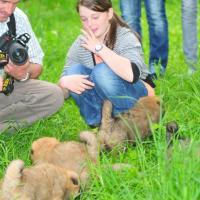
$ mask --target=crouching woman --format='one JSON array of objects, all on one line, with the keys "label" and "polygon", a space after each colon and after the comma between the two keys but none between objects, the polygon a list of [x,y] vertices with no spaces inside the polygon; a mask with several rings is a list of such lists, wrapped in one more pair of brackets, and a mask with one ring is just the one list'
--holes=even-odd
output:
[{"label": "crouching woman", "polygon": [[141,44],[136,34],[131,31],[127,25],[116,14],[113,10],[111,0],[78,0],[77,5],[77,10],[79,14],[82,25],[81,33],[70,48],[67,57],[67,61],[60,79],[59,83],[61,87],[68,90],[70,95],[76,102],[79,107],[81,114],[89,126],[98,126],[101,121],[101,114],[103,101],[107,99],[111,101],[113,105],[113,116],[132,108],[139,98],[148,95],[154,95],[154,84],[149,78],[149,72],[144,62]]}]

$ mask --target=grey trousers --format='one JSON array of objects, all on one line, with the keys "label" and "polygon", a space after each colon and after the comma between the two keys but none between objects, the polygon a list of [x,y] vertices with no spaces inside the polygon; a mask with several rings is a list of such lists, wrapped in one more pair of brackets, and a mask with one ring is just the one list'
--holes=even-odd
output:
[{"label": "grey trousers", "polygon": [[183,46],[184,52],[186,59],[186,61],[189,67],[197,67],[198,55],[198,11],[198,0],[182,0],[182,21],[183,41]]},{"label": "grey trousers", "polygon": [[3,95],[5,94],[0,93],[0,134],[4,130],[9,128],[13,129],[15,125],[19,127],[27,126],[40,119],[50,115],[56,112],[63,105],[64,101],[64,97],[63,92],[60,87],[52,83],[47,82],[39,80],[31,79],[25,82],[20,82],[14,81],[14,91],[8,96]]}]

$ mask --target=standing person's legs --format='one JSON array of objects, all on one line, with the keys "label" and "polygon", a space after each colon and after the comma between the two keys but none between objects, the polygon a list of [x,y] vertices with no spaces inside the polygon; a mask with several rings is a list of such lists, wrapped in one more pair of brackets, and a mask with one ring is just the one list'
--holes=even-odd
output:
[{"label": "standing person's legs", "polygon": [[194,73],[192,72],[196,71],[197,61],[198,42],[197,35],[197,16],[198,4],[197,0],[182,0],[182,22],[183,42],[183,48],[187,64],[188,64],[189,69],[188,73]]},{"label": "standing person's legs", "polygon": [[134,106],[134,105],[139,98],[147,95],[147,90],[142,81],[137,81],[139,82],[133,84],[123,80],[119,77],[118,77],[106,64],[102,63],[95,66],[94,70],[87,69],[83,65],[79,65],[80,71],[76,64],[76,70],[72,70],[73,65],[69,71],[68,69],[68,74],[74,74],[75,72],[81,74],[90,74],[90,80],[95,83],[95,87],[91,90],[87,90],[80,95],[75,94],[71,92],[71,96],[74,98],[80,109],[80,113],[84,118],[87,124],[92,125],[100,124],[101,120],[102,105],[104,100],[107,99],[111,101],[113,105],[113,114],[115,115],[121,112],[125,111]]},{"label": "standing person's legs", "polygon": [[161,75],[164,75],[166,68],[168,60],[168,24],[165,9],[165,0],[145,0],[145,4],[147,16],[149,27],[150,48],[150,55],[149,60],[150,70],[151,74],[156,74],[155,70],[154,65],[160,63],[161,67],[160,71]]},{"label": "standing person's legs", "polygon": [[141,36],[141,26],[140,22],[141,14],[141,0],[120,0],[120,9],[122,14],[122,18],[125,20],[132,30],[136,32]]},{"label": "standing person's legs", "polygon": [[8,96],[3,95],[5,94],[0,93],[0,132],[5,129],[9,128],[19,128],[23,126],[27,126],[36,121],[52,114],[56,112],[63,104],[64,100],[64,96],[61,88],[54,84],[48,82],[37,80],[31,79],[25,82],[19,82],[15,81],[14,86],[14,91]]}]

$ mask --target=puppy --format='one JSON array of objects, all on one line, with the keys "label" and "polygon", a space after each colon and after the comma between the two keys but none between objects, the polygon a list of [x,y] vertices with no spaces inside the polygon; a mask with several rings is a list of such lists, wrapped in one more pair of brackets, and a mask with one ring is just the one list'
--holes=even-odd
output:
[{"label": "puppy", "polygon": [[143,139],[151,135],[150,127],[151,123],[158,123],[160,119],[161,111],[161,107],[159,98],[155,96],[151,96],[147,97],[143,97],[139,99],[135,106],[126,112],[122,113],[118,116],[112,117],[112,103],[106,100],[104,103],[102,111],[102,119],[100,128],[98,134],[98,138],[101,148],[101,149],[105,149],[112,150],[115,146],[124,147],[126,142],[135,143],[139,139]]},{"label": "puppy", "polygon": [[177,122],[173,121],[166,123],[166,133],[167,151],[167,157],[170,158],[171,158],[173,153],[174,147],[174,142],[177,142],[179,150],[183,151],[184,152],[192,150],[191,147],[193,148],[193,155],[194,155],[200,158],[200,143],[197,141],[192,141],[190,138],[181,136],[179,135],[178,134],[179,127]]},{"label": "puppy", "polygon": [[13,160],[7,168],[3,182],[2,187],[2,199],[5,200],[62,200],[66,200],[70,199],[71,195],[76,193],[79,191],[78,182],[78,176],[75,172],[69,171],[63,168],[54,166],[55,165],[44,163],[46,164],[37,165],[29,168],[25,168],[23,160]]},{"label": "puppy", "polygon": [[80,177],[80,181],[82,185],[86,185],[88,181],[89,176],[88,174],[87,161],[89,161],[93,163],[96,163],[98,158],[98,148],[96,136],[93,133],[85,131],[85,132],[80,133],[80,139],[82,142],[73,141],[61,142],[54,138],[48,137],[44,137],[37,140],[33,142],[32,146],[31,157],[34,163],[38,164],[39,163],[47,162],[59,166],[66,168],[66,169],[75,171]]}]

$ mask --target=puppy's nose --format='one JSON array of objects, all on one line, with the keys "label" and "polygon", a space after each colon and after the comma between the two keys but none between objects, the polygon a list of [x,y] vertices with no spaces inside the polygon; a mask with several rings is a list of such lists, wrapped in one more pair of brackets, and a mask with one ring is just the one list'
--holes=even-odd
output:
[{"label": "puppy's nose", "polygon": [[176,133],[178,131],[179,127],[178,128],[178,123],[174,121],[170,122],[168,122],[166,126],[166,130],[171,133]]}]

